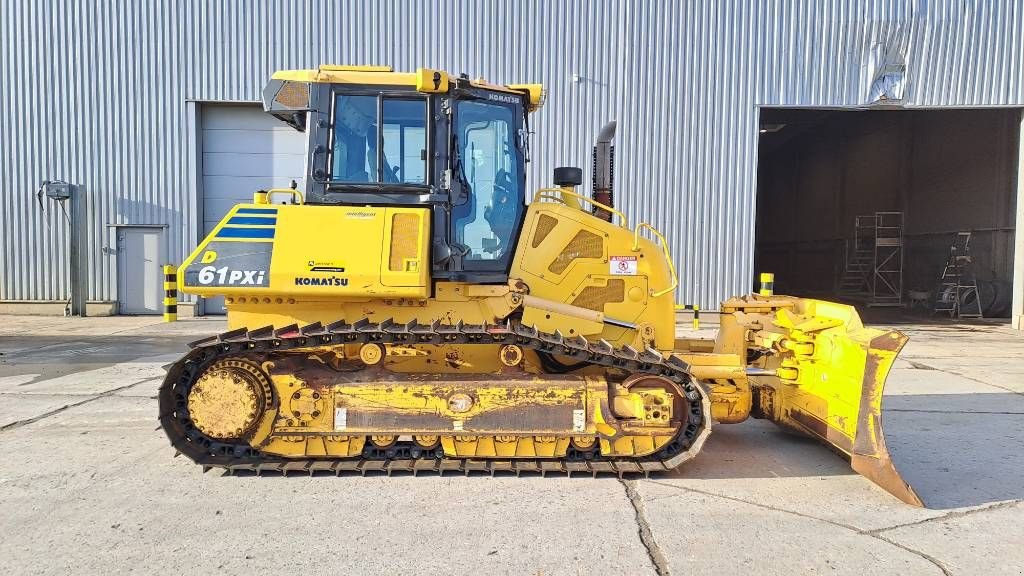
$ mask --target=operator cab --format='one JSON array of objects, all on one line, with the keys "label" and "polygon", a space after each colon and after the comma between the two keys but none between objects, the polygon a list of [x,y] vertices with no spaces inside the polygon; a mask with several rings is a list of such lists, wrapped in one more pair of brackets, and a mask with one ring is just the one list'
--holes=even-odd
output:
[{"label": "operator cab", "polygon": [[432,213],[432,278],[472,282],[505,282],[525,211],[525,164],[528,160],[528,113],[541,105],[540,85],[499,86],[463,77],[450,79],[444,72],[422,69],[414,73],[393,73],[389,67],[324,66],[317,70],[277,72],[264,91],[265,110],[308,134],[306,204],[429,206]]}]

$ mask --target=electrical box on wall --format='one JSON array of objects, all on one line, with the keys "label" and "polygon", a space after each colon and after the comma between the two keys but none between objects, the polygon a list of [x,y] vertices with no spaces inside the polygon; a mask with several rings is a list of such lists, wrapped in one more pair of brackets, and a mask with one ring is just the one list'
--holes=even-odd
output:
[{"label": "electrical box on wall", "polygon": [[72,185],[68,183],[60,181],[47,181],[49,182],[44,182],[43,187],[45,194],[48,199],[61,201],[69,199],[72,193]]}]

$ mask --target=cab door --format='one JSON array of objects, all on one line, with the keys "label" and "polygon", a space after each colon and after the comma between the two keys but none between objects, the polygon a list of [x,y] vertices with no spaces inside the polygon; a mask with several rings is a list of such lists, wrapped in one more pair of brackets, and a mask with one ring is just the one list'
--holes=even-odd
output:
[{"label": "cab door", "polygon": [[485,98],[463,98],[456,100],[452,129],[453,166],[459,192],[452,196],[451,242],[454,248],[462,252],[462,267],[465,272],[498,273],[507,275],[525,211],[524,191],[525,185],[523,170],[524,158],[519,135],[522,122],[522,110],[518,95],[507,95],[508,101]]}]

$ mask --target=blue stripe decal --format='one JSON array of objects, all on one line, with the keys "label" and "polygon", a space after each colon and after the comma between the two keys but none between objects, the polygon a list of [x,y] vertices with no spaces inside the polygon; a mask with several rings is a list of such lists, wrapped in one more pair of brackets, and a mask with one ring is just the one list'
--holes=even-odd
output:
[{"label": "blue stripe decal", "polygon": [[220,238],[234,238],[257,239],[270,239],[274,238],[275,228],[233,228],[225,227],[220,230],[215,237]]},{"label": "blue stripe decal", "polygon": [[276,225],[276,217],[259,217],[255,216],[251,217],[235,216],[230,218],[227,224],[248,225],[269,225],[271,226]]},{"label": "blue stripe decal", "polygon": [[237,211],[238,214],[256,214],[277,215],[277,208],[239,208]]}]

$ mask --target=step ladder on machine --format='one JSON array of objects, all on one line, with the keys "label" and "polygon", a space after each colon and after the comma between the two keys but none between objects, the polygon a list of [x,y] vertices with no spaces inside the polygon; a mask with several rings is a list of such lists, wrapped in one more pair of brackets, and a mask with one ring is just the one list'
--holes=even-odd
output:
[{"label": "step ladder on machine", "polygon": [[976,278],[970,269],[972,261],[970,253],[971,231],[958,232],[954,240],[941,276],[938,291],[935,302],[935,313],[944,312],[955,318],[983,318]]}]

